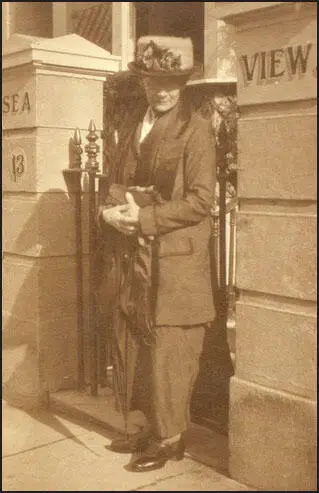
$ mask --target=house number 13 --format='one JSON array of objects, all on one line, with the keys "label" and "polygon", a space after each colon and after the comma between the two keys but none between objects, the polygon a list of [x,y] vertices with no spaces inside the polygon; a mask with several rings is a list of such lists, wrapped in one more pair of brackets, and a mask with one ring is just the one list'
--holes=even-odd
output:
[{"label": "house number 13", "polygon": [[16,182],[23,174],[25,170],[25,166],[26,162],[24,151],[18,150],[12,153],[12,172],[13,180]]}]

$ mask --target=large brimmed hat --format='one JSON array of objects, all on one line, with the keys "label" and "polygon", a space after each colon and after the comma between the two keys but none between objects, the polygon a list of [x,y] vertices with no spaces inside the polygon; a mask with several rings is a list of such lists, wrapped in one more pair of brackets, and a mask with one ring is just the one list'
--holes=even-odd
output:
[{"label": "large brimmed hat", "polygon": [[135,57],[134,61],[128,64],[129,69],[139,75],[148,76],[189,76],[194,71],[194,60],[193,45],[191,39],[187,38],[167,36],[149,36],[142,36],[137,42]]},{"label": "large brimmed hat", "polygon": [[191,80],[188,81],[187,85],[190,86],[215,85],[213,86],[225,86],[227,85],[236,86],[238,80],[234,77],[228,76],[230,77],[223,77],[207,78],[201,77],[203,78],[198,78]]},{"label": "large brimmed hat", "polygon": [[217,62],[217,68],[216,72],[212,78],[210,74],[212,67],[208,65],[201,71],[195,72],[187,83],[188,86],[192,86],[213,87],[216,89],[220,88],[224,90],[228,88],[233,91],[236,89],[237,82],[236,71],[236,59],[235,54],[233,50],[228,49],[226,53],[223,53],[223,56],[218,56],[216,60]]}]

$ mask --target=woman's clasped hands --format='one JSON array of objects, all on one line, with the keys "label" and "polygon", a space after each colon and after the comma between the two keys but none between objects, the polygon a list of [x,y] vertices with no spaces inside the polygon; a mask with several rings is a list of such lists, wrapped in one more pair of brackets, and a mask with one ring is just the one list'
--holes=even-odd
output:
[{"label": "woman's clasped hands", "polygon": [[139,211],[140,207],[136,203],[131,193],[127,192],[125,196],[128,203],[121,205],[119,205],[106,209],[102,212],[102,216],[105,222],[114,227],[118,231],[126,235],[131,235],[137,233],[139,228]]}]

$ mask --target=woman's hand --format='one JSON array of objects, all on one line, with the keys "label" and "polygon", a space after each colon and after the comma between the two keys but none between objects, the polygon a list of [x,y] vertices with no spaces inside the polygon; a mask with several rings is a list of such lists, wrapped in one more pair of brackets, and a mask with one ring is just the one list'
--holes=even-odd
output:
[{"label": "woman's hand", "polygon": [[103,220],[109,225],[113,227],[122,234],[129,235],[135,234],[137,232],[137,228],[134,224],[123,222],[123,217],[124,219],[126,214],[127,208],[127,204],[123,204],[125,205],[120,205],[109,208],[103,210],[102,215]]},{"label": "woman's hand", "polygon": [[105,222],[113,227],[120,232],[124,234],[129,235],[135,234],[138,230],[139,226],[139,211],[140,207],[136,203],[133,197],[129,192],[126,195],[127,204],[115,206],[104,210],[102,213],[102,216]]}]

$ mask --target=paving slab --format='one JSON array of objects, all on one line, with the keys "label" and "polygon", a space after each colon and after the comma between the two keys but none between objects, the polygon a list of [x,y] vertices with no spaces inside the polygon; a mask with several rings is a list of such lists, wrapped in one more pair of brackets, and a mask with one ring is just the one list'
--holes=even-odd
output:
[{"label": "paving slab", "polygon": [[163,469],[144,473],[134,473],[127,468],[132,458],[131,454],[116,454],[108,448],[115,433],[92,424],[82,423],[69,417],[43,411],[30,413],[10,406],[3,402],[3,432],[2,491],[113,491],[156,490],[160,491],[179,490],[219,491],[248,490],[248,488],[237,484],[214,469],[196,461],[187,453],[185,459],[179,462],[169,461]]},{"label": "paving slab", "polygon": [[[44,448],[39,448],[24,452],[18,455],[3,458],[3,489],[7,491],[92,491],[96,490],[121,491],[129,491],[142,488],[146,485],[161,482],[166,478],[171,479],[177,476],[182,477],[187,470],[191,476],[206,467],[186,457],[183,461],[176,462],[170,461],[162,470],[143,473],[134,473],[126,470],[125,466],[129,464],[132,455],[115,454],[105,448],[105,439],[92,432],[75,439],[65,439],[59,442],[49,444]],[[210,469],[211,484],[220,482],[223,477],[219,474]]]},{"label": "paving slab", "polygon": [[178,475],[168,478],[163,478],[152,484],[148,484],[138,489],[140,490],[149,491],[252,491],[247,487],[237,483],[237,482],[225,477],[221,477],[217,478],[212,472],[212,470],[206,467],[203,467],[196,470],[185,471],[184,474]]},{"label": "paving slab", "polygon": [[81,425],[60,416],[49,413],[45,411],[37,412],[27,412],[17,408],[10,406],[4,401],[2,401],[2,457],[5,457],[35,448],[40,447],[53,442],[83,434],[85,431]]}]

